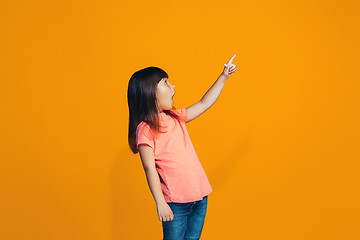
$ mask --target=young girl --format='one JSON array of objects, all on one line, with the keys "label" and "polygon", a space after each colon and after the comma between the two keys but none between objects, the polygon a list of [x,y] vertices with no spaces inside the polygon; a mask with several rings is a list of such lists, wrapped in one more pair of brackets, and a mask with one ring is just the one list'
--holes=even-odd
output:
[{"label": "young girl", "polygon": [[129,126],[128,139],[130,148],[135,154],[139,152],[150,190],[156,203],[158,216],[162,223],[164,240],[200,239],[207,209],[207,199],[212,190],[207,177],[195,151],[186,128],[185,124],[198,117],[213,105],[219,96],[228,77],[236,71],[236,64],[231,64],[236,54],[224,66],[223,72],[205,94],[200,101],[186,108],[180,109],[173,108],[174,85],[169,82],[167,73],[158,67],[150,67],[137,71],[131,76],[128,86]]}]

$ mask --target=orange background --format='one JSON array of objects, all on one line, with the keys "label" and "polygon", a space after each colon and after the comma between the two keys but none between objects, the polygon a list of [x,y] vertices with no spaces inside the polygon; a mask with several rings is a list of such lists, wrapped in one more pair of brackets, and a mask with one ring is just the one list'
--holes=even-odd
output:
[{"label": "orange background", "polygon": [[130,77],[135,71],[148,66],[157,66],[168,72],[170,82],[176,85],[175,108],[186,108],[199,100],[221,73],[224,65],[234,53],[237,70],[228,80],[218,100],[208,111],[187,125],[191,139],[214,190],[210,195],[202,239],[272,239],[277,240],[360,239],[359,200],[359,120],[359,1],[118,1],[3,1],[0,6],[1,35],[0,39],[1,117],[0,181],[1,185],[0,211],[1,221],[0,239],[53,239],[102,239],[162,239],[162,229],[138,154],[134,155],[127,144],[128,111],[127,104],[127,85]]}]

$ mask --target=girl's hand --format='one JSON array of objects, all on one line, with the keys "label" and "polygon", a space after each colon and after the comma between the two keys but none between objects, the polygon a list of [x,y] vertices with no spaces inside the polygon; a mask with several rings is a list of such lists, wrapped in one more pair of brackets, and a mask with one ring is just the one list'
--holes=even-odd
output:
[{"label": "girl's hand", "polygon": [[165,202],[158,205],[157,206],[157,210],[160,222],[161,221],[172,221],[174,217],[173,213],[169,205]]},{"label": "girl's hand", "polygon": [[223,75],[227,78],[233,73],[236,72],[236,65],[234,64],[232,64],[233,59],[235,58],[236,54],[234,54],[232,58],[229,60],[227,64],[224,64],[224,66],[225,66],[223,71],[222,74]]}]

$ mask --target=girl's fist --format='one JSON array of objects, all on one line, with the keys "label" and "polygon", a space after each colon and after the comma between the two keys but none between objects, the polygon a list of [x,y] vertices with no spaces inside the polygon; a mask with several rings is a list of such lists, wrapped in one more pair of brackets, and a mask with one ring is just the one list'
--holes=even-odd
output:
[{"label": "girl's fist", "polygon": [[164,203],[157,205],[157,209],[158,215],[160,221],[172,221],[174,217],[174,215],[169,205],[165,202]]}]

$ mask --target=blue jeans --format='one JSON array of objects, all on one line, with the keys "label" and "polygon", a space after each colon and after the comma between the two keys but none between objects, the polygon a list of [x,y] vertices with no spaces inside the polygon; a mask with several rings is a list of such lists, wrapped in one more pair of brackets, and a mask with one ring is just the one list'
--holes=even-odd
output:
[{"label": "blue jeans", "polygon": [[201,200],[191,202],[183,203],[172,202],[168,203],[174,215],[173,221],[162,221],[163,233],[163,240],[186,240],[190,239],[194,240],[196,239],[200,239],[205,219],[207,208],[207,202],[208,196],[206,196]]}]

